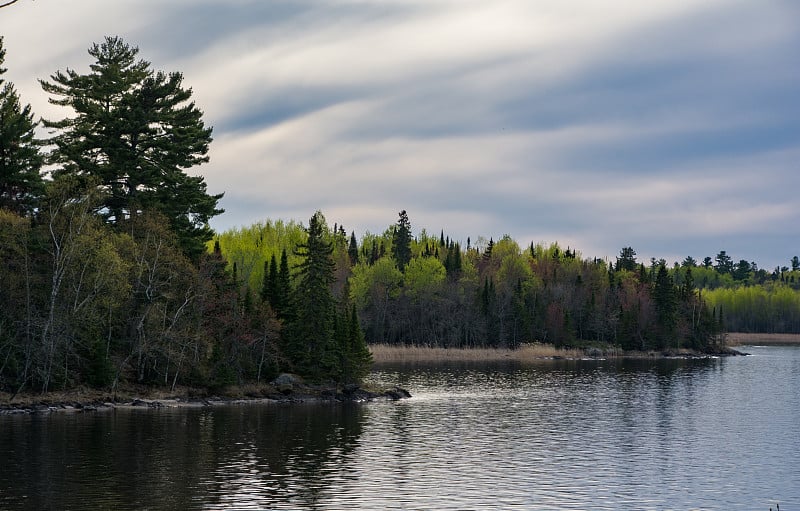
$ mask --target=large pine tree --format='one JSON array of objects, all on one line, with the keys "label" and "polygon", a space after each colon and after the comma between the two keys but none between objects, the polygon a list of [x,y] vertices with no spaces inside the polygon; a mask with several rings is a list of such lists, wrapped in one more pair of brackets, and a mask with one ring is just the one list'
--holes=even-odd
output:
[{"label": "large pine tree", "polygon": [[[40,143],[34,138],[34,131],[37,124],[33,119],[30,105],[22,106],[18,95],[13,85],[0,78],[0,131],[0,209],[7,209],[24,216],[32,212],[36,200],[43,192],[43,184],[40,173],[43,157],[39,149]],[[6,52],[3,46],[3,40],[0,36],[0,77],[7,71],[2,67]]]},{"label": "large pine tree", "polygon": [[40,80],[44,90],[53,96],[51,103],[73,109],[76,115],[59,121],[44,121],[45,126],[55,130],[53,161],[61,166],[57,173],[89,175],[98,179],[105,194],[103,213],[110,222],[118,223],[144,210],[156,209],[168,217],[184,251],[194,257],[199,255],[212,234],[208,221],[223,211],[216,204],[223,195],[208,195],[203,177],[189,175],[184,171],[209,160],[207,155],[212,129],[204,125],[201,112],[191,100],[192,91],[182,86],[183,74],[152,71],[149,62],[137,58],[139,48],[128,45],[120,37],[106,37],[103,43],[91,45],[88,53],[95,59],[86,75],[70,69],[52,74],[51,81]]}]

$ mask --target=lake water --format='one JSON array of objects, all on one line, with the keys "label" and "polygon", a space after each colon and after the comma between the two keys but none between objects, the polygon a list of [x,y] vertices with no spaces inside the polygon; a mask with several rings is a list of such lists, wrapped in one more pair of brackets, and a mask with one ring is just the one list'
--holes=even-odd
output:
[{"label": "lake water", "polygon": [[737,510],[800,509],[800,347],[749,347],[750,357],[686,361],[543,361],[528,365],[473,365],[381,367],[370,378],[402,385],[415,394],[411,400],[357,404],[241,405],[197,409],[120,410],[90,413],[0,416],[0,509],[368,509]]}]

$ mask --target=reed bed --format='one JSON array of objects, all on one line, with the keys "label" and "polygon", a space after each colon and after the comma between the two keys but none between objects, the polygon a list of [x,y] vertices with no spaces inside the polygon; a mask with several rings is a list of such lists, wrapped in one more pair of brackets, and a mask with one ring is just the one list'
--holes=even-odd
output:
[{"label": "reed bed", "polygon": [[525,345],[515,350],[496,348],[454,348],[403,346],[380,344],[369,345],[375,363],[422,362],[482,362],[515,361],[521,362],[545,359],[560,358],[581,358],[586,356],[583,349],[560,349],[548,344],[533,343]]},{"label": "reed bed", "polygon": [[755,333],[728,333],[726,338],[728,346],[753,345],[753,344],[760,345],[795,345],[800,344],[800,334],[777,334]]}]

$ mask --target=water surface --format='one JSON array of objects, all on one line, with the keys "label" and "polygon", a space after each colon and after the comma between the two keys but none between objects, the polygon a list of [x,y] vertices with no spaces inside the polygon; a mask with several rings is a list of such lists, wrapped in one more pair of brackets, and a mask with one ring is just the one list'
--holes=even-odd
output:
[{"label": "water surface", "polygon": [[118,410],[104,412],[0,417],[0,509],[612,509],[616,510],[677,509],[766,510],[780,502],[782,510],[800,509],[800,347],[753,347],[751,357],[687,361],[544,361],[531,364],[470,364],[381,367],[370,376],[374,380],[401,384],[415,395],[408,401],[359,404],[247,405],[200,409]]}]

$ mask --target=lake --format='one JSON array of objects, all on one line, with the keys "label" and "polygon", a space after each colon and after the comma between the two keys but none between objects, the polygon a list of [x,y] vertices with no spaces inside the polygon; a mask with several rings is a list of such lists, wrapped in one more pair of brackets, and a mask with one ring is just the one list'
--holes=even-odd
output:
[{"label": "lake", "polygon": [[680,510],[697,509],[765,511],[779,503],[782,510],[800,509],[800,347],[743,347],[753,356],[701,360],[541,361],[530,364],[475,364],[384,366],[374,370],[371,380],[402,385],[415,396],[405,401],[352,404],[232,405],[210,408],[174,408],[0,416],[0,509],[405,509]]}]

